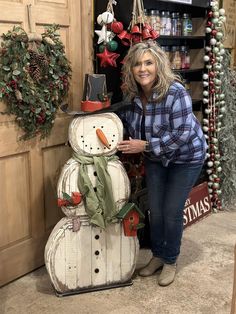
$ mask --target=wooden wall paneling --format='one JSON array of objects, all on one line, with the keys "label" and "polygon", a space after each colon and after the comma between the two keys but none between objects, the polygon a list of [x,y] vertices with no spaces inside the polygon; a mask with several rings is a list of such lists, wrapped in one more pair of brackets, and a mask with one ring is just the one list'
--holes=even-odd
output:
[{"label": "wooden wall paneling", "polygon": [[[68,126],[72,117],[59,112],[50,136],[43,140],[35,138],[25,142],[19,141],[22,131],[14,122],[15,116],[0,115],[0,169],[1,173],[0,184],[2,201],[0,205],[1,214],[0,227],[0,286],[44,264],[44,247],[52,227],[60,218],[60,210],[56,207],[55,186],[56,178],[62,166],[70,156],[71,151],[65,144],[68,139]],[[27,12],[27,5],[31,3],[32,23],[32,29],[41,33],[44,27],[53,23],[59,24],[61,37],[64,44],[67,56],[71,62],[73,72],[70,95],[68,101],[72,108],[79,109],[82,94],[84,73],[93,72],[92,55],[92,39],[93,35],[91,16],[92,18],[92,0],[85,1],[71,0],[30,0],[8,1],[0,0],[0,33],[6,32],[15,25],[21,25],[29,33],[29,26]],[[4,111],[5,104],[0,103],[0,111]]]},{"label": "wooden wall paneling", "polygon": [[0,158],[0,169],[1,177],[8,179],[6,180],[1,180],[0,183],[1,215],[1,219],[4,223],[4,227],[0,228],[0,249],[11,245],[22,239],[29,238],[31,231],[30,221],[29,218],[30,214],[28,213],[30,201],[29,197],[30,193],[29,189],[30,185],[30,180],[28,171],[29,167],[29,152]]},{"label": "wooden wall paneling", "polygon": [[67,146],[63,145],[54,146],[47,148],[43,149],[43,174],[44,182],[43,187],[44,185],[45,205],[44,203],[45,209],[45,226],[46,230],[51,230],[52,228],[64,215],[61,209],[57,205],[57,184],[60,173],[62,168],[65,163],[71,156],[71,148]]},{"label": "wooden wall paneling", "polygon": [[74,30],[74,34],[71,38],[70,45],[70,49],[75,52],[71,57],[71,61],[73,69],[72,92],[72,98],[71,109],[76,110],[80,110],[80,100],[82,99],[84,78],[85,73],[93,73],[93,32],[93,0],[81,1],[73,1],[71,4],[71,13],[70,18],[71,22],[71,26]]}]

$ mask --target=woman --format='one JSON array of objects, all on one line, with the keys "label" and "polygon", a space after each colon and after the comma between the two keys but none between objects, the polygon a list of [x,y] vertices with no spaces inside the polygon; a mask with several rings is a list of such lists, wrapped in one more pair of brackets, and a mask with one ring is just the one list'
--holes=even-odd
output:
[{"label": "woman", "polygon": [[174,281],[176,270],[176,262],[180,252],[181,241],[183,229],[183,209],[186,200],[201,171],[205,158],[207,145],[200,125],[193,113],[191,98],[181,82],[181,78],[172,72],[167,55],[154,41],[139,43],[131,47],[125,59],[122,72],[123,78],[123,90],[125,98],[130,100],[132,104],[127,110],[119,113],[130,139],[119,143],[118,148],[121,152],[129,154],[144,152],[145,159],[144,161],[150,213],[150,224],[151,248],[153,256],[150,262],[140,272],[140,276],[150,276],[162,267],[158,282],[162,286],[166,286]]}]

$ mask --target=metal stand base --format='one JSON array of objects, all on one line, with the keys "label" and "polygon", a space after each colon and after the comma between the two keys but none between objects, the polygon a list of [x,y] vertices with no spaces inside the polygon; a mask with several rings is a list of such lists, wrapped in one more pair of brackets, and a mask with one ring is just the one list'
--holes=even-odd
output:
[{"label": "metal stand base", "polygon": [[104,290],[110,289],[123,287],[127,286],[131,286],[133,284],[132,280],[129,280],[129,281],[122,283],[113,284],[100,286],[95,287],[83,288],[76,290],[72,290],[64,292],[59,292],[54,289],[55,293],[57,297],[61,297],[73,295],[84,293],[99,291]]}]

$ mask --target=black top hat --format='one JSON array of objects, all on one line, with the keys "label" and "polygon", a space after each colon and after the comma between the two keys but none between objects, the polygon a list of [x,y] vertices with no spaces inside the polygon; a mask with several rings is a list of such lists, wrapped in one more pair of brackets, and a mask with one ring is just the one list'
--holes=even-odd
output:
[{"label": "black top hat", "polygon": [[82,111],[88,112],[92,112],[103,109],[104,108],[108,108],[110,105],[110,100],[107,93],[106,81],[106,77],[105,74],[85,74],[84,90],[83,95],[83,99],[81,103],[81,107]]},{"label": "black top hat", "polygon": [[130,101],[129,103],[122,101],[111,105],[110,99],[107,92],[106,82],[106,78],[105,74],[85,74],[85,78],[83,95],[83,99],[81,103],[81,111],[68,111],[68,104],[65,104],[60,107],[61,110],[66,113],[72,115],[89,115],[97,113],[114,112],[121,110],[130,105]]}]

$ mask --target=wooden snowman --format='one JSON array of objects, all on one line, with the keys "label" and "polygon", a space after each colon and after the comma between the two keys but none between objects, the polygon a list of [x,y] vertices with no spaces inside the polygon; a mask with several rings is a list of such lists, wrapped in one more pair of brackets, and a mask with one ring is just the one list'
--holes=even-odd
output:
[{"label": "wooden snowman", "polygon": [[45,247],[45,265],[57,295],[65,295],[128,285],[132,284],[131,278],[135,268],[139,250],[139,246],[137,236],[127,236],[124,231],[123,224],[120,215],[125,206],[129,205],[128,201],[130,196],[130,182],[124,167],[115,154],[117,150],[117,143],[122,140],[123,132],[123,126],[118,116],[114,113],[106,113],[86,115],[74,117],[69,127],[69,141],[73,150],[73,156],[66,163],[62,169],[57,188],[60,205],[66,217],[62,218],[53,229]]}]

